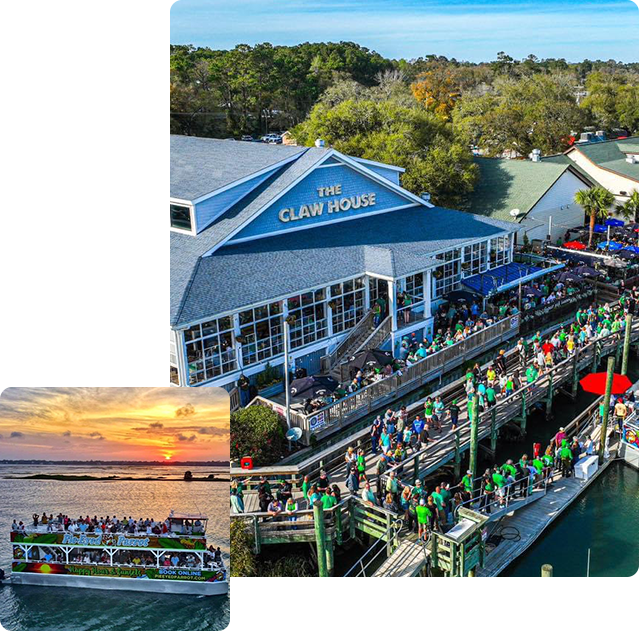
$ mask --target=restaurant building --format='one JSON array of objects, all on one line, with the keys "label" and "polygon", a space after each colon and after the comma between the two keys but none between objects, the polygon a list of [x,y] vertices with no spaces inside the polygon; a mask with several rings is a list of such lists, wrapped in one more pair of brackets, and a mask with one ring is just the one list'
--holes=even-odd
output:
[{"label": "restaurant building", "polygon": [[[321,361],[362,320],[378,299],[382,298],[390,333],[381,346],[396,351],[403,336],[414,333],[420,338],[433,336],[433,314],[447,293],[465,284],[481,287],[482,274],[489,273],[513,283],[513,235],[517,224],[435,206],[426,194],[419,197],[401,187],[402,168],[347,156],[318,142],[315,147],[287,146],[192,137],[171,136],[171,384],[189,386],[221,386],[231,390],[242,374],[253,381],[268,366],[280,371],[284,361],[284,318],[291,322],[289,343],[291,364],[312,374],[319,372]],[[401,306],[396,298],[400,292],[411,295],[411,306]]]}]

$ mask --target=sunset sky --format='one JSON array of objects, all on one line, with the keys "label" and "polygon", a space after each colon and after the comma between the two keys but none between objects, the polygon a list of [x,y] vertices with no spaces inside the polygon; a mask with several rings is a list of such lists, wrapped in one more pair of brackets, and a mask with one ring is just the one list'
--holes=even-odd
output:
[{"label": "sunset sky", "polygon": [[229,460],[229,399],[225,391],[214,388],[8,388],[0,395],[0,459],[93,460],[190,460],[194,461]]}]

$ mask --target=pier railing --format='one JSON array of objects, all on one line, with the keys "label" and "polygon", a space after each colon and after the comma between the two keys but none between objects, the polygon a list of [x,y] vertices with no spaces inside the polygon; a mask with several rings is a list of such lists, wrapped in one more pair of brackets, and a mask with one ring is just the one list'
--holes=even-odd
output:
[{"label": "pier railing", "polygon": [[[520,318],[518,314],[503,319],[436,353],[432,354],[386,378],[382,379],[336,401],[325,407],[307,415],[294,408],[290,410],[291,425],[302,429],[304,443],[309,443],[311,435],[315,435],[318,439],[345,427],[424,384],[461,365],[466,361],[479,355],[488,349],[518,334]],[[284,409],[282,405],[257,396],[251,403],[269,406],[283,415]]]}]

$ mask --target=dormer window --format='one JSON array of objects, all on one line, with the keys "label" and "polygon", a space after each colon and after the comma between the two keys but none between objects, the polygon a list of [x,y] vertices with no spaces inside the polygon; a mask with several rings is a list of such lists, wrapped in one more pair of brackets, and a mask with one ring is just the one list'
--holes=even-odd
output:
[{"label": "dormer window", "polygon": [[170,204],[170,224],[172,228],[178,228],[176,229],[191,231],[192,229],[191,211],[190,207],[174,204]]}]

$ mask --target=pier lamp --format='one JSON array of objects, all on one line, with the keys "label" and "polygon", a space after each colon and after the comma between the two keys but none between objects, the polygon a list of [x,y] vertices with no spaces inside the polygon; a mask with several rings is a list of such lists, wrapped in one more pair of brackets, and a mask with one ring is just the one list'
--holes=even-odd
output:
[{"label": "pier lamp", "polygon": [[291,429],[290,414],[290,402],[289,379],[289,337],[290,327],[294,325],[296,321],[296,316],[292,315],[287,315],[284,319],[284,360],[285,382],[285,407],[287,428]]}]

